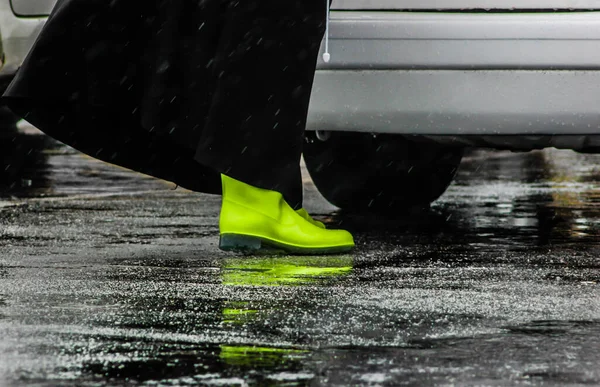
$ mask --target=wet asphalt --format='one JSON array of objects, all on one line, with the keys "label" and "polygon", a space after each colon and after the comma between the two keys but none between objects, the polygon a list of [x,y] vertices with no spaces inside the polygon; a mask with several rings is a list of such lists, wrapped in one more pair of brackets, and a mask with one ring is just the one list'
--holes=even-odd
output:
[{"label": "wet asphalt", "polygon": [[492,385],[600,385],[600,156],[553,150],[524,153],[469,151],[451,188],[431,209],[395,217],[347,215],[326,203],[306,177],[306,208],[331,227],[345,227],[354,232],[359,246],[353,254],[324,257],[241,257],[217,250],[219,198],[185,191],[175,186],[93,160],[23,128],[20,133],[4,137],[0,143],[3,174],[0,185],[0,386],[209,385],[384,385]]}]

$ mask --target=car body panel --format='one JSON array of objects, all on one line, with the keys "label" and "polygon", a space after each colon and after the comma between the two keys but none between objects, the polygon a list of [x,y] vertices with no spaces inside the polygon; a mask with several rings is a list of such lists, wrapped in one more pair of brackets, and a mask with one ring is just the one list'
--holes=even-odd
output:
[{"label": "car body panel", "polygon": [[47,18],[45,17],[31,17],[25,18],[16,16],[13,12],[11,7],[10,0],[0,0],[0,33],[5,55],[5,63],[0,72],[0,76],[12,76],[22,63],[31,48],[43,26]]},{"label": "car body panel", "polygon": [[389,10],[393,9],[400,10],[467,10],[471,9],[494,10],[529,10],[580,9],[600,9],[600,0],[334,0],[332,4],[332,9],[343,10]]},{"label": "car body panel", "polygon": [[327,64],[321,62],[318,67],[326,69],[548,69],[600,69],[600,12],[523,14],[487,14],[388,12],[332,12],[332,17],[329,36],[329,50],[332,60]]},{"label": "car body panel", "polygon": [[600,134],[600,71],[527,71],[485,70],[469,71],[447,70],[383,70],[377,71],[325,70],[317,72],[309,113],[309,129],[387,133],[434,135],[458,135],[575,134]]},{"label": "car body panel", "polygon": [[11,0],[11,5],[14,13],[18,16],[45,16],[49,15],[57,1],[58,0]]},{"label": "car body panel", "polygon": [[[515,148],[524,148],[518,141],[519,135],[541,140],[544,136],[569,135],[595,136],[600,133],[600,12],[491,14],[465,13],[357,11],[353,12],[333,11],[330,35],[331,62],[319,61],[309,113],[308,130],[350,131],[428,136],[434,138],[507,136],[511,136]],[[534,142],[529,142],[531,150],[537,147]]]}]

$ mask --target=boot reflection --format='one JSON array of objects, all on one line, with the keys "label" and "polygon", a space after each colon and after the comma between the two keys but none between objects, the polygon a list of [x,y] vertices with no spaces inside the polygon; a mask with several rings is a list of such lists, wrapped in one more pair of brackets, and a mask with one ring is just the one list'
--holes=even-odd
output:
[{"label": "boot reflection", "polygon": [[351,273],[353,266],[353,255],[338,255],[336,256],[320,257],[310,256],[270,257],[250,257],[235,259],[227,259],[223,267],[223,284],[235,286],[247,285],[252,286],[268,286],[312,284],[333,279]]},{"label": "boot reflection", "polygon": [[[352,273],[354,260],[352,255],[338,255],[325,258],[312,256],[268,257],[251,257],[226,259],[222,267],[222,283],[226,286],[269,287],[295,286],[310,285],[310,286],[331,284],[332,281],[341,280]],[[223,363],[233,367],[239,367],[256,370],[262,368],[271,371],[297,371],[301,369],[302,360],[311,355],[311,351],[293,345],[286,348],[248,345],[220,345],[220,358]],[[223,326],[236,330],[244,330],[249,326],[270,319],[277,311],[272,309],[272,305],[260,301],[228,300],[223,304]],[[297,380],[304,377],[300,373],[292,377]]]},{"label": "boot reflection", "polygon": [[242,346],[220,345],[220,359],[228,365],[233,366],[251,368],[261,367],[268,368],[274,368],[279,367],[287,363],[288,366],[295,361],[303,359],[309,354],[308,350],[281,348],[275,348],[255,346]]}]

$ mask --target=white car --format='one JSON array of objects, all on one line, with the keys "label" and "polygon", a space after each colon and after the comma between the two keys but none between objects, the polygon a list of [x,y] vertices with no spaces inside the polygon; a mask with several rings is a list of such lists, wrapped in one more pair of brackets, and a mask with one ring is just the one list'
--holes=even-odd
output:
[{"label": "white car", "polygon": [[309,171],[318,189],[332,203],[342,208],[369,211],[390,211],[429,204],[440,196],[451,182],[460,163],[464,147],[476,146],[525,151],[547,147],[565,148],[585,152],[600,152],[600,0],[334,0],[331,13],[329,48],[331,61],[319,63],[310,107],[305,159]]},{"label": "white car", "polygon": [[[0,95],[4,91],[14,76],[17,70],[22,63],[42,28],[56,1],[57,0],[0,0],[0,40],[1,44],[0,71]],[[14,123],[15,117],[7,109],[0,112],[0,126],[5,127]],[[4,122],[7,120],[11,122]]]}]

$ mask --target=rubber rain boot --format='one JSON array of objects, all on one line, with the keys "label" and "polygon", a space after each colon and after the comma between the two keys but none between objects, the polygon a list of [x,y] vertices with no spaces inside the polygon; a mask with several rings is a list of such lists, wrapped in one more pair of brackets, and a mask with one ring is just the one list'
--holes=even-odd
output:
[{"label": "rubber rain boot", "polygon": [[316,226],[320,228],[325,229],[326,227],[323,223],[312,218],[307,211],[303,208],[300,209],[295,211],[299,214],[299,215],[309,222]]},{"label": "rubber rain boot", "polygon": [[291,208],[284,199],[281,193],[254,187],[222,174],[223,198],[220,219],[220,249],[227,251],[258,252],[262,251],[301,254],[330,254],[350,251],[354,246],[353,236],[348,232],[343,230],[327,230],[312,223]]}]

